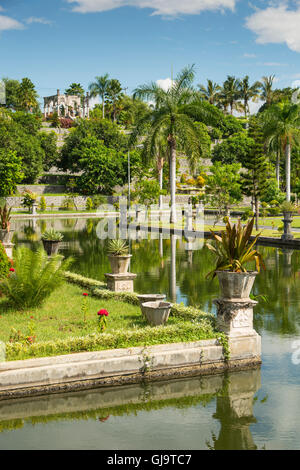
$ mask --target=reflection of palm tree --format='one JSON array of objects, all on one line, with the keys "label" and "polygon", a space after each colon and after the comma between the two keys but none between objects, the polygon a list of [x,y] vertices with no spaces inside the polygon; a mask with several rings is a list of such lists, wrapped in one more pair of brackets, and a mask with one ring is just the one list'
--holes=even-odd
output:
[{"label": "reflection of palm tree", "polygon": [[176,243],[177,239],[176,235],[172,234],[171,237],[171,252],[170,273],[170,295],[172,302],[176,302],[177,298],[176,289]]}]

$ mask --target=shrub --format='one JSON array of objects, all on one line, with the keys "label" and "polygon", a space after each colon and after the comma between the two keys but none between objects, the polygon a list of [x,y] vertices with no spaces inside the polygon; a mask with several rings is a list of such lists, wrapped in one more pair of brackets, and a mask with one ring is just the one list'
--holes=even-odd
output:
[{"label": "shrub", "polygon": [[23,309],[39,306],[64,280],[63,272],[68,268],[72,260],[71,257],[64,261],[62,256],[56,255],[49,260],[45,251],[41,247],[35,252],[24,246],[16,248],[14,260],[15,275],[1,281],[0,286],[1,291],[16,308]]},{"label": "shrub", "polygon": [[68,118],[61,118],[59,119],[60,125],[60,127],[64,129],[69,129],[75,126],[75,124],[73,120]]},{"label": "shrub", "polygon": [[86,204],[86,210],[89,211],[93,210],[94,204],[93,205],[93,200],[89,197],[88,199],[87,197]]},{"label": "shrub", "polygon": [[37,195],[31,191],[29,190],[27,190],[23,195],[22,206],[26,207],[29,209],[29,213],[30,211],[37,198]]},{"label": "shrub", "polygon": [[73,199],[71,197],[67,197],[62,201],[61,205],[59,209],[62,210],[73,210],[75,206],[74,203]]},{"label": "shrub", "polygon": [[6,253],[5,249],[2,243],[0,241],[0,279],[6,278],[8,276],[9,270],[10,269],[12,265],[11,261],[8,257]]},{"label": "shrub", "polygon": [[44,196],[41,196],[39,205],[39,209],[43,212],[45,212],[47,208],[47,206],[46,201]]}]

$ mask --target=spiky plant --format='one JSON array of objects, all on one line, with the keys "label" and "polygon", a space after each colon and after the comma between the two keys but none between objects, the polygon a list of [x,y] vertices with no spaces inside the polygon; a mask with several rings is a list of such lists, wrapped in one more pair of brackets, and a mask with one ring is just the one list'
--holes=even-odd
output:
[{"label": "spiky plant", "polygon": [[110,255],[115,256],[124,256],[128,254],[128,250],[129,248],[125,241],[120,239],[116,239],[114,240],[110,240],[108,244],[108,248],[107,250]]},{"label": "spiky plant", "polygon": [[58,242],[62,241],[64,237],[63,236],[61,232],[57,231],[54,229],[49,229],[44,232],[42,236],[42,240],[49,241]]},{"label": "spiky plant", "polygon": [[14,265],[15,273],[0,282],[0,290],[16,308],[21,309],[32,308],[41,305],[45,300],[64,280],[63,274],[69,267],[72,261],[72,257],[65,260],[61,255],[56,255],[49,259],[45,251],[40,247],[36,252],[24,246],[20,246],[15,250],[14,257]]},{"label": "spiky plant", "polygon": [[226,230],[221,231],[221,236],[211,230],[211,232],[215,242],[214,246],[208,243],[207,246],[216,256],[216,268],[207,275],[210,276],[216,277],[217,271],[227,271],[241,273],[247,273],[246,265],[250,262],[255,262],[256,269],[259,273],[261,265],[265,270],[265,266],[261,255],[254,247],[260,234],[259,233],[251,243],[250,238],[252,234],[254,223],[254,217],[243,227],[240,220],[236,224],[232,225],[229,220],[226,225]]}]

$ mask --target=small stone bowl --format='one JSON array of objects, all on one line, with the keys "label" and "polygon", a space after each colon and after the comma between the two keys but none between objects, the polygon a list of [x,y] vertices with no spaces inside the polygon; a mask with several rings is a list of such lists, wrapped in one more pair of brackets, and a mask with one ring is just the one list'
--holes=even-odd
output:
[{"label": "small stone bowl", "polygon": [[142,314],[145,318],[145,314],[143,310],[143,303],[150,302],[160,301],[164,301],[166,299],[166,295],[162,294],[142,294],[144,295],[139,295],[137,296],[140,303],[141,310],[142,312]]},{"label": "small stone bowl", "polygon": [[157,301],[155,302],[146,302],[142,304],[143,311],[146,318],[149,324],[153,326],[157,326],[165,324],[168,320],[172,305],[172,304],[168,302]]}]

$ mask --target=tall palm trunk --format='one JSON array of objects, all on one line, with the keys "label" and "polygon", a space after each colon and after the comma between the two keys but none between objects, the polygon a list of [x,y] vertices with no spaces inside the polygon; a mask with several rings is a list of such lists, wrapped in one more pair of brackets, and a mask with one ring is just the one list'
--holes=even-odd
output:
[{"label": "tall palm trunk", "polygon": [[105,97],[103,93],[102,98],[102,116],[104,120],[105,117]]},{"label": "tall palm trunk", "polygon": [[291,146],[289,141],[287,141],[285,149],[286,163],[286,200],[289,201],[290,201],[291,197]]},{"label": "tall palm trunk", "polygon": [[[163,188],[163,170],[164,160],[162,157],[158,157],[158,165],[159,181],[159,185],[161,192]],[[159,199],[159,209],[161,210],[163,206],[163,196],[164,195],[160,194]]]},{"label": "tall palm trunk", "polygon": [[171,210],[170,223],[176,223],[177,219],[176,214],[176,142],[174,136],[170,135],[168,139],[170,148],[170,184],[171,206]]},{"label": "tall palm trunk", "polygon": [[277,149],[276,162],[276,177],[278,189],[279,189],[280,185],[280,151],[281,150]]}]

